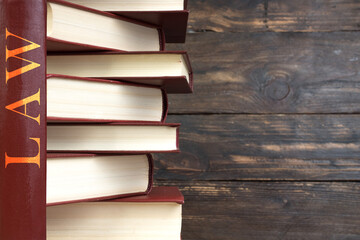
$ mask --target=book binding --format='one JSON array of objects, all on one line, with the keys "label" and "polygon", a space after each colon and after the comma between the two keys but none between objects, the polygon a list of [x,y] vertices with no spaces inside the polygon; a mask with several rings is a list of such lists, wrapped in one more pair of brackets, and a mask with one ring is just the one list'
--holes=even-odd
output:
[{"label": "book binding", "polygon": [[46,105],[46,83],[45,79],[46,69],[46,2],[42,0],[34,0],[18,1],[4,0],[0,2],[1,34],[1,66],[0,100],[1,104],[0,123],[0,154],[1,158],[0,175],[0,239],[9,240],[46,240]]}]

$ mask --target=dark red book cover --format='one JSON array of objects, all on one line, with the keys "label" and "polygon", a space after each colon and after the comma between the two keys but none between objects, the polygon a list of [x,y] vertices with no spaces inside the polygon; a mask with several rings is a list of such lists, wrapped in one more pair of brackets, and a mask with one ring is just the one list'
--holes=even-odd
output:
[{"label": "dark red book cover", "polygon": [[[126,17],[117,15],[110,13],[101,11],[72,3],[66,1],[60,0],[49,0],[47,1],[63,5],[93,13],[117,19],[152,28],[156,28],[159,34],[159,50],[162,51],[165,49],[165,36],[162,28],[158,26],[153,24],[147,23]],[[47,51],[88,51],[95,50],[99,51],[106,50],[115,50],[119,51],[120,50],[97,46],[74,42],[65,41],[63,40],[50,37],[47,37]]]},{"label": "dark red book cover", "polygon": [[[155,86],[160,86],[165,89],[167,93],[193,93],[193,73],[189,57],[186,51],[173,51],[151,52],[127,52],[111,51],[109,52],[83,52],[79,53],[69,52],[57,52],[47,54],[50,56],[59,56],[66,55],[70,56],[87,55],[111,55],[122,54],[127,55],[144,54],[181,54],[188,69],[189,79],[187,80],[185,76],[169,76],[147,77],[118,77],[114,76],[112,77],[96,76],[96,78],[109,79],[118,80],[122,81]],[[51,71],[49,74],[53,74]]]},{"label": "dark red book cover", "polygon": [[147,195],[136,196],[124,198],[120,198],[109,200],[107,201],[118,202],[174,202],[179,204],[183,204],[184,202],[184,198],[182,194],[177,187],[172,187],[163,186],[159,187],[153,187],[149,194]]},{"label": "dark red book cover", "polygon": [[184,10],[180,11],[116,11],[110,12],[117,15],[122,16],[139,21],[145,22],[151,24],[157,25],[163,29],[165,36],[165,41],[168,43],[184,43],[186,40],[186,36],[189,13],[189,10]]},{"label": "dark red book cover", "polygon": [[0,2],[1,34],[1,63],[0,100],[1,104],[0,123],[0,154],[1,158],[0,183],[0,240],[46,240],[46,188],[45,184],[46,178],[46,82],[46,3],[42,0],[25,0],[21,1],[3,0]]},{"label": "dark red book cover", "polygon": [[[55,74],[49,74],[45,77],[48,79],[52,78],[56,78],[69,79],[70,82],[72,80],[70,79],[85,81],[90,81],[107,83],[112,84],[126,85],[138,87],[156,88],[160,88],[161,87],[155,86],[151,86],[147,85],[130,83],[117,81],[106,79],[87,78],[81,77],[72,76]],[[117,121],[119,120],[109,119],[90,119],[68,118],[63,118],[57,117],[47,116],[47,121],[50,122],[101,122],[108,123]],[[167,94],[165,90],[161,88],[162,94],[163,104],[162,110],[161,121],[159,122],[165,122],[167,116],[168,110],[168,101]],[[142,122],[144,121],[140,121],[138,122]]]},{"label": "dark red book cover", "polygon": [[[49,204],[48,202],[47,206],[53,206],[63,204],[75,203],[79,202],[90,201],[99,201],[112,199],[117,198],[122,198],[135,196],[139,196],[148,194],[151,190],[153,185],[153,159],[151,154],[146,154],[148,159],[149,167],[149,173],[148,186],[145,192],[136,192],[124,194],[120,194],[111,196],[100,197],[94,198],[80,199],[82,200],[66,201],[53,203]],[[100,156],[97,154],[80,154],[60,153],[48,153],[46,158],[66,158],[66,157],[70,158],[79,157],[83,157]],[[113,154],[109,154],[107,155],[111,155]]]}]

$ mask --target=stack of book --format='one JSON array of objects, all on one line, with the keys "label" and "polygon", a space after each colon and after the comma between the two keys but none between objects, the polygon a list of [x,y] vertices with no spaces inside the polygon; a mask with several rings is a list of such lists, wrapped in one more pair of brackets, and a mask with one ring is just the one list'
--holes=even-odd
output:
[{"label": "stack of book", "polygon": [[5,0],[0,3],[1,22],[4,27],[1,41],[4,51],[0,53],[4,59],[0,100],[3,107],[0,117],[0,148],[4,157],[0,173],[0,239],[8,240],[83,239],[145,239],[168,240],[181,238],[181,207],[184,198],[176,187],[153,187],[153,161],[151,153],[178,152],[179,123],[165,123],[168,110],[167,93],[191,93],[193,89],[193,76],[187,52],[165,51],[165,42],[184,42],[188,16],[186,1],[148,0],[68,0],[25,0],[15,1]]}]

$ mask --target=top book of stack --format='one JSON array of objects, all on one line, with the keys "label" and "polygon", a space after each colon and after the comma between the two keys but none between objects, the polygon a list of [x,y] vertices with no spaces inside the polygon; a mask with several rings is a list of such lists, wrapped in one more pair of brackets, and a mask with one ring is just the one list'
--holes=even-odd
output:
[{"label": "top book of stack", "polygon": [[47,0],[47,52],[68,51],[85,51],[104,50],[127,51],[160,51],[164,50],[165,46],[164,34],[162,29],[155,25],[148,24],[124,17],[64,1],[60,0]]},{"label": "top book of stack", "polygon": [[165,39],[167,43],[184,43],[186,38],[186,34],[189,12],[187,9],[187,0],[101,0],[103,1],[95,0],[67,0],[70,2],[92,8],[113,13],[122,16],[130,18],[139,21],[156,25],[162,28],[165,34]]}]

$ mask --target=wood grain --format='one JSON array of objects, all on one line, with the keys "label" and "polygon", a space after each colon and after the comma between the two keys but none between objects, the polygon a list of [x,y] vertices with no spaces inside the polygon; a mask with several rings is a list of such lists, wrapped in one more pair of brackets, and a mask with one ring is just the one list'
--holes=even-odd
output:
[{"label": "wood grain", "polygon": [[241,0],[233,1],[199,0],[189,1],[189,8],[191,12],[189,22],[189,32],[196,32],[210,31],[217,32],[260,32],[266,31],[279,32],[318,32],[341,31],[349,31],[360,30],[360,16],[359,14],[360,2],[356,0],[300,0],[296,1],[282,0]]},{"label": "wood grain", "polygon": [[299,240],[309,239],[314,240],[344,239],[351,240],[360,239],[360,202],[360,184],[352,182],[335,183],[327,182],[321,183],[309,182],[218,182],[170,181],[172,182],[157,182],[158,185],[170,185],[179,186],[185,197],[185,203],[183,207],[183,224],[182,235],[184,240],[246,240],[250,239],[263,240],[276,240],[280,239]]},{"label": "wood grain", "polygon": [[188,27],[189,32],[203,32],[205,31],[222,32],[251,31],[267,31],[266,26],[264,23],[264,15],[265,11],[264,0],[242,0],[232,1],[204,0],[190,0],[188,3],[188,8],[190,12]]},{"label": "wood grain", "polygon": [[169,116],[168,122],[181,122],[180,133],[180,154],[155,154],[156,179],[163,180],[175,179],[180,180],[267,180],[327,180],[331,181],[338,180],[360,180],[360,115],[312,115],[190,115]]},{"label": "wood grain", "polygon": [[353,113],[360,112],[360,51],[360,32],[343,32],[341,33],[207,33],[189,34],[186,45],[168,45],[169,50],[182,49],[188,50],[194,70],[194,95],[169,95],[170,105],[170,113],[313,113]]},{"label": "wood grain", "polygon": [[241,0],[235,1],[196,0],[189,1],[190,17],[187,44],[167,45],[167,50],[188,50],[194,70],[195,93],[191,95],[169,95],[170,115],[166,122],[181,122],[180,135],[181,154],[159,154],[155,156],[155,177],[157,185],[179,186],[185,196],[182,236],[184,240],[265,240],[319,240],[360,240],[360,126],[360,71],[360,1],[352,0]]},{"label": "wood grain", "polygon": [[360,2],[356,0],[302,0],[298,1],[280,0],[269,0],[267,10],[267,26],[269,30],[278,32],[287,31],[317,32],[338,31],[349,31],[360,30],[360,13],[359,15]]}]

